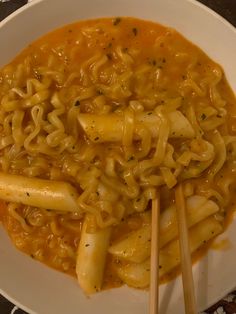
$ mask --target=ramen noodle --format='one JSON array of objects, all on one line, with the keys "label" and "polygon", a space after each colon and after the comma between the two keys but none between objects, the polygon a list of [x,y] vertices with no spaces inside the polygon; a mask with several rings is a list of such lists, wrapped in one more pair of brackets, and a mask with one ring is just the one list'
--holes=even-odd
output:
[{"label": "ramen noodle", "polygon": [[125,284],[137,288],[149,287],[150,275],[151,204],[159,189],[161,195],[160,234],[160,255],[159,274],[162,280],[180,264],[176,210],[174,195],[177,183],[182,183],[186,203],[191,253],[196,252],[217,235],[223,232],[226,227],[230,211],[234,206],[234,193],[236,186],[236,101],[221,67],[174,30],[154,23],[131,18],[111,18],[85,21],[66,26],[43,37],[27,47],[18,57],[0,71],[0,197],[1,201],[0,214],[3,225],[17,248],[38,260],[66,273],[76,276],[82,289],[87,295],[105,288]]}]

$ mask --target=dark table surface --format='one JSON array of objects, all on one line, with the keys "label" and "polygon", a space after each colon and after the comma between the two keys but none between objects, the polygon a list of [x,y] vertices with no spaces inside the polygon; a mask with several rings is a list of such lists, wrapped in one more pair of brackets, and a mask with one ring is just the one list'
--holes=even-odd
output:
[{"label": "dark table surface", "polygon": [[[224,17],[236,27],[236,0],[197,0],[206,5],[214,10]],[[209,309],[204,312],[210,314],[236,314],[236,290],[229,295],[227,296],[222,300],[221,300],[215,305]],[[8,15],[20,7],[26,4],[28,0],[0,0],[0,20],[4,19]],[[12,304],[2,296],[0,294],[0,314],[27,314],[27,313],[19,309],[13,304]],[[65,313],[68,314],[76,314],[74,313]],[[42,312],[38,314],[43,314]]]}]

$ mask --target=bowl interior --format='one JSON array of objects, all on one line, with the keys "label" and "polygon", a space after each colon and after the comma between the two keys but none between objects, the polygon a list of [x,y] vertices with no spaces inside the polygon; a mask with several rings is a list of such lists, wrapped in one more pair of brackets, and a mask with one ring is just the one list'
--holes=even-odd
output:
[{"label": "bowl interior", "polygon": [[[236,90],[236,60],[236,30],[216,14],[194,1],[186,0],[146,0],[144,5],[143,0],[88,0],[84,1],[72,0],[39,0],[31,3],[19,10],[2,22],[0,24],[1,57],[0,62],[1,66],[8,62],[27,45],[35,39],[53,29],[80,19],[111,16],[132,16],[155,21],[175,28],[193,42],[199,46],[211,57],[222,65],[233,89]],[[141,314],[148,313],[148,293],[144,291],[133,290],[126,287],[103,292],[96,295],[89,299],[85,297],[77,285],[76,280],[53,270],[31,259],[15,249],[10,242],[4,231],[0,227],[0,291],[16,303],[31,313],[46,314],[82,313],[91,314],[99,308],[102,313],[127,314],[132,313]],[[226,233],[219,238],[229,238],[232,247],[225,251],[210,251],[194,268],[194,273],[199,309],[205,308],[222,296],[235,286],[236,276],[234,261],[236,252],[236,221],[234,221]],[[181,280],[178,278],[172,282],[162,286],[160,290],[161,298],[160,304],[162,313],[183,313],[183,301]]]}]

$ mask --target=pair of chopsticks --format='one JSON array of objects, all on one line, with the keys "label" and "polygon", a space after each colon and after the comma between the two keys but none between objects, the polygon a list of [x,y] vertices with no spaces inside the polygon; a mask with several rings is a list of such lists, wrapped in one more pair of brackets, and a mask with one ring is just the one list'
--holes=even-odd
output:
[{"label": "pair of chopsticks", "polygon": [[[181,184],[179,184],[176,189],[175,194],[175,198],[177,211],[177,215],[179,235],[179,239],[181,260],[182,278],[184,294],[185,310],[185,314],[197,314],[193,279],[191,257],[189,246],[188,230],[186,218],[186,214],[185,201],[183,193],[183,189]],[[152,201],[152,223],[151,246],[151,270],[150,287],[150,291],[149,314],[158,314],[159,308],[158,309],[159,301],[159,231],[160,201],[160,194],[158,191],[157,198]]]}]

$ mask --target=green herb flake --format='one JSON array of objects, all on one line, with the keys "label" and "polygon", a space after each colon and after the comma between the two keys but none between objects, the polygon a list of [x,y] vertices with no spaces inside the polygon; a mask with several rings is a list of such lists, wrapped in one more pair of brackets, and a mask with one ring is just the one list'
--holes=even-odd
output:
[{"label": "green herb flake", "polygon": [[[42,77],[41,73],[40,75],[36,70],[34,73],[34,74],[37,80],[41,81]],[[25,85],[23,88],[26,92],[27,88]]]},{"label": "green herb flake", "polygon": [[130,156],[132,157],[129,157],[128,162],[134,160],[134,156]]},{"label": "green herb flake", "polygon": [[107,53],[106,55],[109,60],[112,60],[112,54],[111,53]]},{"label": "green herb flake", "polygon": [[157,63],[155,59],[147,58],[148,65],[149,64],[155,66],[157,65]]},{"label": "green herb flake", "polygon": [[97,90],[97,94],[99,95],[103,95],[103,92],[101,90]]},{"label": "green herb flake", "polygon": [[121,18],[119,17],[115,18],[113,21],[113,25],[116,26],[121,22]]},{"label": "green herb flake", "polygon": [[137,28],[133,28],[132,31],[135,37],[136,35],[137,37],[138,32]]}]

